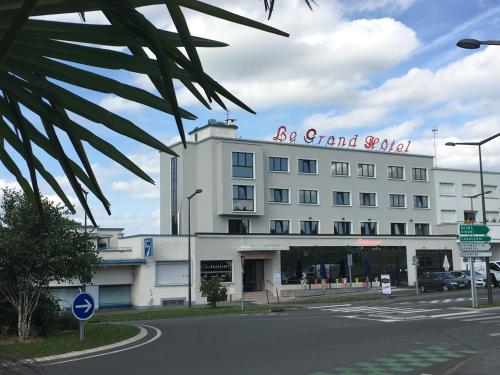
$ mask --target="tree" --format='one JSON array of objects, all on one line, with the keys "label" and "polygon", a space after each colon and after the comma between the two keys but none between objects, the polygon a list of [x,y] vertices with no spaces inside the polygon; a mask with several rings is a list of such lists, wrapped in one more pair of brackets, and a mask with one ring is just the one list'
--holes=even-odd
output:
[{"label": "tree", "polygon": [[0,293],[17,312],[18,338],[24,341],[29,335],[32,316],[42,292],[46,290],[50,282],[57,282],[76,279],[83,283],[89,283],[100,261],[93,243],[89,241],[87,236],[76,227],[66,225],[68,210],[41,196],[42,215],[38,214],[34,203],[18,190],[3,189],[3,198],[0,204]]},{"label": "tree", "polygon": [[[225,43],[191,35],[183,10],[188,9],[223,20],[283,36],[289,36],[285,32],[198,0],[3,0],[0,8],[0,161],[16,179],[28,198],[34,202],[39,212],[42,211],[37,176],[43,178],[71,211],[74,209],[58,182],[44,166],[32,148],[33,144],[58,161],[79,201],[92,223],[96,224],[82,191],[82,184],[100,200],[110,215],[110,204],[104,195],[93,172],[84,147],[86,143],[146,181],[154,183],[151,178],[113,145],[79,123],[81,117],[158,150],[176,155],[171,149],[130,121],[67,89],[68,85],[80,87],[99,93],[112,94],[147,106],[173,116],[181,139],[186,147],[183,119],[194,120],[197,116],[178,106],[174,82],[179,82],[209,110],[213,101],[226,110],[223,98],[250,112],[254,111],[205,73],[197,49],[225,47]],[[83,22],[88,11],[101,11],[109,23],[105,25],[68,23],[29,18],[33,16],[79,13]],[[165,17],[170,16],[178,32],[163,31],[152,24],[137,8],[149,5],[165,5]],[[136,87],[119,82],[109,75],[110,70],[121,70],[142,74],[148,77],[156,89],[154,94]],[[11,157],[4,147],[4,142],[11,146],[26,162],[30,182],[25,178],[16,160]],[[69,138],[78,158],[74,161],[61,142],[60,131]],[[276,0],[263,0],[266,10],[270,17]],[[127,47],[125,51],[110,50],[110,46]],[[304,0],[309,7],[314,0]],[[145,51],[150,51],[156,56],[150,57]]]},{"label": "tree", "polygon": [[208,302],[210,306],[215,307],[217,302],[227,301],[227,290],[225,286],[222,286],[219,278],[220,277],[216,276],[211,278],[207,281],[203,281],[200,287],[200,291],[202,295],[202,297],[206,297]]}]

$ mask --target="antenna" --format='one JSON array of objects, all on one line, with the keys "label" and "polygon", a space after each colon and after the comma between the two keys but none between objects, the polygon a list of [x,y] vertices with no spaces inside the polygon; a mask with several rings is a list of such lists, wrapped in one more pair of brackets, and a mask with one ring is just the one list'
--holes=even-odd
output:
[{"label": "antenna", "polygon": [[226,112],[226,121],[230,120],[229,119],[229,115],[230,111],[228,109]]},{"label": "antenna", "polygon": [[435,129],[432,129],[433,134],[434,150],[434,167],[437,167],[437,161],[436,144],[436,133],[438,132],[438,128],[433,128]]}]

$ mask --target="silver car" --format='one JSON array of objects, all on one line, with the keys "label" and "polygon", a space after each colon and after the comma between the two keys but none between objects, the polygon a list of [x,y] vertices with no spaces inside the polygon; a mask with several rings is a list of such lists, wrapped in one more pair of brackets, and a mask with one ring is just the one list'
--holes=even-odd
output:
[{"label": "silver car", "polygon": [[[456,271],[451,271],[450,273],[454,276],[458,278],[462,278],[466,280],[469,287],[470,287],[471,279],[471,271],[469,270],[460,270]],[[486,285],[486,277],[478,272],[475,272],[475,278],[476,286],[481,287],[485,287]]]}]

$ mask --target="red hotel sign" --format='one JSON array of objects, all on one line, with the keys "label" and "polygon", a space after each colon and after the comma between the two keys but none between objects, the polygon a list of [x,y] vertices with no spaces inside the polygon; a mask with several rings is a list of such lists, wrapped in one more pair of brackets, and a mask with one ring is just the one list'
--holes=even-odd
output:
[{"label": "red hotel sign", "polygon": [[[320,135],[316,129],[311,128],[304,132],[303,139],[306,144],[318,146],[323,146],[341,148],[358,148],[358,142],[361,142],[358,138],[357,134],[350,138],[321,135]],[[373,150],[386,152],[407,153],[410,145],[412,141],[407,141],[399,144],[396,140],[382,139],[371,135],[367,135],[360,144],[360,148],[363,148],[367,150]],[[287,134],[287,127],[283,125],[278,127],[276,135],[272,139],[277,142],[284,142],[295,143],[299,134],[295,130]]]}]

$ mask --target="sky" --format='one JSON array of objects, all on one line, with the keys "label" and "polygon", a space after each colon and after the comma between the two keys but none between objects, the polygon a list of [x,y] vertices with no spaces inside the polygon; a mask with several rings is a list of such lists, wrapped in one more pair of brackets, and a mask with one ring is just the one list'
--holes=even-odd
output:
[{"label": "sky", "polygon": [[[217,106],[210,111],[201,106],[186,90],[179,86],[177,91],[181,105],[199,117],[197,121],[185,121],[186,131],[207,123],[208,119],[225,120],[227,116],[238,120],[238,136],[271,141],[280,124],[301,134],[312,126],[326,136],[373,135],[382,139],[411,140],[410,153],[434,155],[432,128],[436,130],[436,160],[439,167],[478,169],[477,149],[473,147],[444,147],[445,142],[479,140],[500,132],[500,49],[494,46],[473,50],[459,49],[455,44],[460,38],[500,39],[500,0],[317,0],[312,13],[302,0],[276,0],[275,10],[269,22],[261,0],[211,0],[210,3],[263,22],[290,33],[287,38],[233,24],[190,11],[185,11],[192,34],[226,42],[229,47],[200,50],[204,70],[258,113],[250,114],[228,102],[229,114]],[[99,225],[105,227],[123,227],[127,235],[142,233],[160,233],[159,152],[104,130],[101,125],[85,123],[88,128],[110,141],[139,165],[156,181],[155,186],[143,181],[87,146],[92,165],[103,190],[111,204],[112,215],[108,216],[98,201],[89,195],[89,202]],[[90,100],[129,119],[167,144],[178,141],[175,123],[168,115],[115,96],[77,90]],[[486,170],[500,170],[500,138],[484,146],[483,162]],[[139,9],[158,27],[175,31],[164,6]],[[145,77],[125,72],[108,72],[109,77],[152,91],[152,85]],[[77,201],[56,161],[46,158],[46,165],[57,177],[72,200]],[[15,186],[15,179],[0,166],[0,186]],[[100,13],[88,13],[85,19],[92,24],[106,22]],[[61,15],[58,20],[82,22],[77,15]],[[43,192],[57,201],[53,192],[42,183]],[[76,220],[83,221],[83,210],[77,205]]]}]

